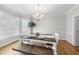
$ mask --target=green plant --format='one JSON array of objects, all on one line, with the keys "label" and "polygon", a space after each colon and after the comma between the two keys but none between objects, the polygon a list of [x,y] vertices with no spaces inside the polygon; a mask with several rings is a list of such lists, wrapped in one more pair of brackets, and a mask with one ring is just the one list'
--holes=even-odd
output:
[{"label": "green plant", "polygon": [[31,27],[35,27],[36,24],[32,21],[30,21],[28,26]]},{"label": "green plant", "polygon": [[33,33],[33,27],[37,26],[36,25],[33,21],[31,21],[28,23],[28,27],[30,28],[30,33]]}]

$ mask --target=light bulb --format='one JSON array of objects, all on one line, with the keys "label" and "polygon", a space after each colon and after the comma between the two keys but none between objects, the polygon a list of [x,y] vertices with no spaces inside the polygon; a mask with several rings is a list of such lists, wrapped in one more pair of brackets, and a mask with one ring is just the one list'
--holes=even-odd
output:
[{"label": "light bulb", "polygon": [[34,19],[36,16],[37,15],[33,15]]},{"label": "light bulb", "polygon": [[39,13],[36,13],[36,16],[39,16]]}]

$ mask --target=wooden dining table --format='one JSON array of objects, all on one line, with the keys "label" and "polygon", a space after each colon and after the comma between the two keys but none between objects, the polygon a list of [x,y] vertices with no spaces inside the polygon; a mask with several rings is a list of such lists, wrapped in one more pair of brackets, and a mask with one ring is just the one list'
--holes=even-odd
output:
[{"label": "wooden dining table", "polygon": [[31,45],[27,44],[22,44],[20,41],[18,45],[16,46],[18,47],[14,47],[11,49],[17,52],[21,52],[23,56],[24,55],[53,55],[53,50],[48,48],[36,46]]},{"label": "wooden dining table", "polygon": [[[13,47],[12,50],[19,52],[23,53],[21,54],[30,55],[53,55],[53,49],[47,48],[43,46],[45,44],[39,43],[43,45],[42,46],[32,45],[28,44],[24,44],[20,41],[18,45],[16,46],[18,47]],[[57,41],[53,38],[49,38],[45,40],[42,40],[42,38],[36,41],[41,41],[45,42],[43,41],[48,42],[52,42],[50,43],[55,42]],[[53,44],[47,43],[47,45],[53,46]],[[34,40],[36,40],[35,38]]]}]

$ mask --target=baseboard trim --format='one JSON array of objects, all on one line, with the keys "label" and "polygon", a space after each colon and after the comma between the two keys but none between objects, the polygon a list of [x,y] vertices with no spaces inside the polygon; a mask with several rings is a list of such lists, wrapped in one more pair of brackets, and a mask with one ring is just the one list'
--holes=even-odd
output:
[{"label": "baseboard trim", "polygon": [[13,37],[9,37],[4,39],[0,41],[0,48],[4,47],[5,46],[10,44],[19,40],[19,36],[11,36]]}]

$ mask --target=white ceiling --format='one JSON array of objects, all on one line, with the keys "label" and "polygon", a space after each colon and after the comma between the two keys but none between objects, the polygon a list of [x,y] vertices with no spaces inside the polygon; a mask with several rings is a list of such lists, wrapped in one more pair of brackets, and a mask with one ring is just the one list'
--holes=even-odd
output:
[{"label": "white ceiling", "polygon": [[[38,8],[37,10],[37,5],[35,4],[1,4],[0,7],[0,9],[10,13],[16,15],[24,17],[30,16],[37,12]],[[40,4],[39,7],[39,12],[45,15],[61,15],[65,14],[68,10],[75,6],[75,4]]]}]

